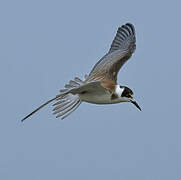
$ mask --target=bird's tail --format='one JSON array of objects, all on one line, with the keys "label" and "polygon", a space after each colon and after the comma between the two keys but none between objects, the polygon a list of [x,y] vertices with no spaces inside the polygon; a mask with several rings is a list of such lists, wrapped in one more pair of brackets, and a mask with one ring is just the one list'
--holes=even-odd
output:
[{"label": "bird's tail", "polygon": [[81,100],[79,99],[79,95],[77,94],[74,95],[70,93],[68,93],[70,89],[76,88],[82,85],[83,85],[84,81],[83,81],[77,77],[75,77],[74,80],[69,81],[69,83],[65,85],[65,89],[60,90],[61,94],[57,95],[55,98],[51,99],[43,104],[39,107],[29,114],[24,118],[20,121],[24,121],[25,120],[35,113],[48,104],[54,101],[58,101],[54,104],[53,103],[54,108],[53,110],[53,114],[56,114],[56,118],[61,117],[62,121],[65,118],[78,108],[81,103]]},{"label": "bird's tail", "polygon": [[56,96],[55,98],[51,99],[40,106],[32,112],[25,117],[21,120],[22,122],[31,116],[45,106],[51,102],[55,100],[56,100]]}]

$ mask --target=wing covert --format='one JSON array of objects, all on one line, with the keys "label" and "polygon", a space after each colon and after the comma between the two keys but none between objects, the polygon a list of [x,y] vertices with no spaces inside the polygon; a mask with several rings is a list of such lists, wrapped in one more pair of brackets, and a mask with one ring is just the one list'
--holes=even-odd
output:
[{"label": "wing covert", "polygon": [[88,79],[87,77],[87,81],[91,81],[98,78],[99,79],[106,79],[111,80],[115,82],[117,81],[117,75],[120,69],[129,58],[130,58],[136,47],[136,43],[135,30],[133,25],[129,23],[125,24],[118,28],[116,35],[111,45],[109,52],[102,58],[97,62],[90,73]]}]

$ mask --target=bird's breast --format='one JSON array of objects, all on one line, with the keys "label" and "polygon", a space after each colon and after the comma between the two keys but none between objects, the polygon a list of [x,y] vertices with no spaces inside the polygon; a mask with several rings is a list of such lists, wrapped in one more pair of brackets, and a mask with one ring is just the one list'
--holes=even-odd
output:
[{"label": "bird's breast", "polygon": [[116,101],[116,99],[112,100],[111,98],[112,94],[107,90],[104,91],[106,92],[98,93],[100,92],[95,92],[80,94],[79,96],[82,101],[95,104],[109,104],[118,103],[121,101],[117,99]]}]

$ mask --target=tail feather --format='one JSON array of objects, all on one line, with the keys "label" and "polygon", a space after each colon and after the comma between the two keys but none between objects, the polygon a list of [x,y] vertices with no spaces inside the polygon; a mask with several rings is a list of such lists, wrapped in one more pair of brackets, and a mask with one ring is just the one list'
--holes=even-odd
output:
[{"label": "tail feather", "polygon": [[53,110],[54,111],[53,114],[57,114],[56,118],[57,117],[60,117],[64,119],[66,117],[62,116],[65,115],[67,118],[68,114],[72,114],[68,112],[73,112],[80,104],[81,102],[78,95],[67,94],[67,96],[62,102],[62,99],[59,99],[58,102],[57,102],[53,105],[55,106]]},{"label": "tail feather", "polygon": [[67,101],[67,99],[58,99],[60,100],[52,105],[55,106],[56,106]]},{"label": "tail feather", "polygon": [[66,100],[62,101],[59,101],[59,105],[58,103],[53,109],[53,111],[56,111],[58,109],[62,108],[62,107],[67,105],[68,104],[72,102],[72,100]]},{"label": "tail feather", "polygon": [[57,96],[56,100],[67,100],[68,94],[65,93],[67,92],[63,93],[61,96]]},{"label": "tail feather", "polygon": [[61,118],[62,120],[68,116],[78,108],[81,103],[80,99],[75,105],[74,108],[73,108],[65,115]]},{"label": "tail feather", "polygon": [[69,89],[62,89],[58,91],[60,91],[60,93],[64,93]]},{"label": "tail feather", "polygon": [[[80,103],[79,104],[80,100],[78,100],[76,101],[66,108],[57,114],[56,118],[57,118],[64,115],[66,116],[68,112],[70,115],[70,111],[74,112],[73,111],[76,107],[77,109],[77,104],[79,107]],[[62,116],[62,118],[63,118],[63,117]]]},{"label": "tail feather", "polygon": [[69,111],[69,109],[70,109],[78,102],[76,101],[75,101],[71,103],[67,106],[65,106],[55,112],[56,115],[57,113],[57,116],[61,116],[65,113]]},{"label": "tail feather", "polygon": [[81,103],[81,100],[79,99],[79,95],[77,94],[74,95],[68,92],[73,88],[75,88],[81,86],[85,82],[77,77],[75,77],[74,80],[70,80],[68,85],[67,83],[65,86],[65,89],[61,89],[60,92],[61,94],[58,95],[54,98],[50,100],[43,104],[39,107],[29,114],[24,118],[20,121],[23,121],[30,117],[31,116],[45,106],[50,103],[54,101],[58,101],[52,105],[55,107],[53,109],[53,114],[57,114],[56,118],[57,117],[61,117],[61,119],[63,119],[65,118],[78,108]]},{"label": "tail feather", "polygon": [[[78,108],[78,107],[81,103],[80,98],[79,100],[79,95],[74,95],[69,93],[64,96],[56,99],[58,101],[52,106],[55,106],[53,110],[54,111],[53,114],[57,114],[56,118],[57,117],[61,117],[63,119],[69,115]],[[80,79],[77,77],[75,77],[74,80],[70,80],[68,85],[67,83],[65,86],[66,89],[63,90],[63,92],[69,91],[71,89],[83,85],[84,81]],[[62,90],[59,91],[62,92]]]},{"label": "tail feather", "polygon": [[54,111],[53,114],[56,114],[63,111],[69,107],[77,102],[77,98],[76,100],[69,101],[65,103],[63,103],[60,105],[56,107],[55,107],[53,111]]},{"label": "tail feather", "polygon": [[56,97],[52,99],[43,104],[32,112],[25,117],[21,120],[22,122],[28,118],[35,113],[48,104],[56,99]]},{"label": "tail feather", "polygon": [[75,81],[80,84],[83,84],[84,83],[80,78],[76,77],[75,76],[74,81]]},{"label": "tail feather", "polygon": [[77,82],[72,80],[70,80],[69,84],[75,87],[79,87],[81,85]]},{"label": "tail feather", "polygon": [[72,88],[76,87],[70,84],[66,84],[65,87],[65,88],[69,89]]}]

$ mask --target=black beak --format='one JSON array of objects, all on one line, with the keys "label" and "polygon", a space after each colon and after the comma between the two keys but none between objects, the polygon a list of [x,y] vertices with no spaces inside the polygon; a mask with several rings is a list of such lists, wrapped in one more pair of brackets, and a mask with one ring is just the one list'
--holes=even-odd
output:
[{"label": "black beak", "polygon": [[132,105],[133,103],[141,112],[141,109],[137,103],[136,101],[131,101]]}]

